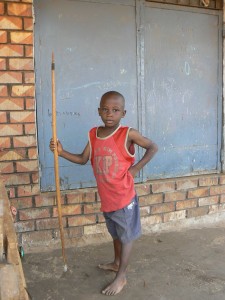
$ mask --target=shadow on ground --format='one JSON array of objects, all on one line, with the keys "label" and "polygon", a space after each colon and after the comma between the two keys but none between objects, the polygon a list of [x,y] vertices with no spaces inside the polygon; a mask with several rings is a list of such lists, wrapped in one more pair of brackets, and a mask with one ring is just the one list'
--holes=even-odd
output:
[{"label": "shadow on ground", "polygon": [[[194,229],[180,232],[164,233],[152,236],[143,236],[135,243],[128,272],[128,284],[120,294],[113,297],[113,299],[134,300],[225,300],[225,229],[219,227],[215,228]],[[111,243],[77,248],[67,249],[68,264],[69,270],[63,274],[63,263],[60,250],[45,253],[33,254],[26,254],[23,262],[23,266],[28,287],[28,290],[33,300],[95,300],[103,299],[110,296],[101,295],[101,291],[115,276],[114,272],[100,270],[96,267],[99,263],[111,261],[113,257],[112,247]]]}]

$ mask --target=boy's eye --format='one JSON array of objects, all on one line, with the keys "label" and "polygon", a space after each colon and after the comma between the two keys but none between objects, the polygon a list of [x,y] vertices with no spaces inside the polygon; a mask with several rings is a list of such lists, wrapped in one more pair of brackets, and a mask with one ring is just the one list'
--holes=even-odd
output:
[{"label": "boy's eye", "polygon": [[118,109],[113,109],[113,112],[118,112],[120,110]]},{"label": "boy's eye", "polygon": [[106,108],[102,108],[103,113],[104,112],[107,112],[109,110]]}]

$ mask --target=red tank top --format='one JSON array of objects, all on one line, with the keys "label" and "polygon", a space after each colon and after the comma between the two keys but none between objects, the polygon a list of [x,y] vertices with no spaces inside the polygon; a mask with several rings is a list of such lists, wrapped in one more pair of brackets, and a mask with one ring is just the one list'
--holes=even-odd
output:
[{"label": "red tank top", "polygon": [[128,170],[135,160],[134,155],[134,145],[131,145],[129,152],[126,146],[129,131],[130,127],[123,127],[120,125],[112,134],[104,138],[97,137],[97,127],[91,129],[89,133],[90,154],[90,158],[96,180],[101,202],[101,211],[106,212],[116,211],[128,205],[135,194],[134,183],[134,179]]}]

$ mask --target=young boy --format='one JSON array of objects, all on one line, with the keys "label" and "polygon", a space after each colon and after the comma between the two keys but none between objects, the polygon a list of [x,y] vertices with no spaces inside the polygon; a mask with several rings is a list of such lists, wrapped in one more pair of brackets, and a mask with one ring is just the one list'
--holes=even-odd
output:
[{"label": "young boy", "polygon": [[[98,111],[104,125],[90,130],[89,135],[89,141],[81,154],[73,154],[65,151],[58,140],[57,145],[58,155],[76,164],[86,164],[90,158],[96,180],[101,202],[101,209],[105,218],[108,230],[113,239],[115,257],[113,263],[99,265],[99,269],[110,270],[117,272],[115,279],[101,292],[106,295],[116,295],[122,290],[126,283],[126,271],[133,241],[141,235],[140,215],[138,202],[134,187],[134,177],[152,158],[157,151],[157,145],[150,140],[144,137],[136,130],[128,127],[124,127],[120,125],[120,121],[126,114],[124,97],[119,92],[111,91],[104,94],[101,99]],[[134,144],[146,149],[144,156],[138,163],[134,164]],[[50,148],[54,152],[55,145],[51,139]]]}]

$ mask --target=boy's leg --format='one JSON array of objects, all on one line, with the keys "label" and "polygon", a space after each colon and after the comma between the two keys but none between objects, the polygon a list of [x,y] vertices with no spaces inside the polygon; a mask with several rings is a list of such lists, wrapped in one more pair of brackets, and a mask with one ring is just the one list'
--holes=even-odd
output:
[{"label": "boy's leg", "polygon": [[118,272],[115,278],[112,283],[105,288],[102,292],[103,294],[108,295],[115,295],[117,294],[122,290],[126,283],[126,271],[128,264],[130,255],[132,248],[133,243],[131,240],[131,242],[124,244],[123,242],[122,245],[120,259],[120,263]]},{"label": "boy's leg", "polygon": [[117,272],[119,268],[120,263],[121,249],[121,243],[119,239],[115,239],[113,240],[114,250],[114,261],[111,263],[103,264],[99,264],[98,268],[105,270],[111,270]]}]

